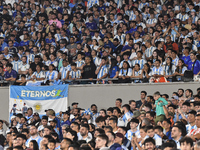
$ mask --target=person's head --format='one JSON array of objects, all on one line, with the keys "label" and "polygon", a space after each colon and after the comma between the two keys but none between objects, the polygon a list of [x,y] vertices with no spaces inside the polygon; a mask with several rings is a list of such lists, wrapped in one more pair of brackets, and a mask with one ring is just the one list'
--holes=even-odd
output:
[{"label": "person's head", "polygon": [[114,142],[115,138],[115,134],[111,131],[108,131],[106,134],[108,138],[108,146],[111,146]]},{"label": "person's head", "polygon": [[124,135],[121,133],[116,133],[115,136],[115,143],[122,145],[122,142],[124,138]]},{"label": "person's head", "polygon": [[38,144],[36,140],[31,140],[29,143],[29,148],[33,149],[34,150],[39,150]]},{"label": "person's head", "polygon": [[118,128],[117,127],[117,119],[113,118],[110,118],[109,121],[109,126],[110,126],[114,129]]},{"label": "person's head", "polygon": [[176,106],[172,104],[171,103],[168,107],[168,111],[174,114],[175,112]]},{"label": "person's head", "polygon": [[175,140],[176,140],[176,141],[180,139],[181,135],[182,137],[183,127],[180,125],[175,125],[177,126],[173,126],[171,133],[171,137]]},{"label": "person's head", "polygon": [[69,145],[73,143],[72,140],[71,140],[68,138],[64,138],[60,144],[60,149],[63,150],[68,150]]},{"label": "person's head", "polygon": [[188,113],[188,115],[187,119],[190,124],[194,123],[195,121],[196,111],[192,110]]},{"label": "person's head", "polygon": [[75,131],[79,132],[80,126],[77,122],[73,122],[72,124],[71,122],[70,128]]},{"label": "person's head", "polygon": [[156,146],[155,144],[155,140],[153,138],[149,137],[150,138],[145,139],[144,144],[144,149],[147,150],[155,150],[155,146]]},{"label": "person's head", "polygon": [[200,114],[197,114],[195,118],[195,123],[198,129],[199,127],[200,129]]},{"label": "person's head", "polygon": [[97,113],[97,108],[96,104],[92,104],[91,106],[91,110],[93,113]]},{"label": "person's head", "polygon": [[141,91],[140,96],[141,100],[144,100],[146,98],[147,92],[145,91]]},{"label": "person's head", "polygon": [[36,126],[34,126],[32,125],[29,130],[31,136],[33,136],[37,134],[37,130]]},{"label": "person's head", "polygon": [[154,133],[160,136],[161,138],[163,134],[163,128],[160,126],[155,126],[154,129]]},{"label": "person's head", "polygon": [[57,122],[55,119],[48,121],[50,122],[50,126],[53,128],[55,128],[57,124]]},{"label": "person's head", "polygon": [[154,99],[157,100],[158,100],[159,97],[160,99],[160,91],[159,93],[158,91],[154,93]]},{"label": "person's head", "polygon": [[130,106],[128,104],[124,104],[122,107],[122,108],[124,112],[125,113],[130,111]]},{"label": "person's head", "polygon": [[144,105],[144,109],[146,112],[151,111],[152,107],[151,103],[147,103]]},{"label": "person's head", "polygon": [[187,89],[186,88],[185,93],[186,98],[189,98],[193,96],[193,91],[191,89]]},{"label": "person's head", "polygon": [[130,108],[132,111],[135,110],[136,106],[136,101],[134,100],[130,100],[129,103]]},{"label": "person's head", "polygon": [[113,115],[119,118],[121,115],[121,111],[118,107],[114,107],[113,110]]},{"label": "person's head", "polygon": [[153,138],[155,133],[154,134],[154,129],[152,125],[150,125],[146,127],[147,133],[148,136],[152,138]]},{"label": "person's head", "polygon": [[43,136],[47,135],[51,135],[50,134],[52,130],[52,127],[50,126],[45,126],[43,132]]},{"label": "person's head", "polygon": [[180,139],[182,140],[178,141],[180,142],[180,149],[183,150],[192,150],[193,148],[193,141],[190,137],[186,136]]},{"label": "person's head", "polygon": [[97,136],[96,141],[96,148],[100,148],[99,149],[103,147],[106,147],[108,142],[108,136],[104,134],[101,134]]},{"label": "person's head", "polygon": [[195,60],[196,58],[196,52],[192,51],[191,53],[190,51],[190,58],[191,60]]},{"label": "person's head", "polygon": [[155,115],[156,115],[154,111],[147,111],[146,114],[146,118],[151,119],[149,120],[154,120]]},{"label": "person's head", "polygon": [[11,71],[13,66],[11,63],[8,63],[6,66],[6,70],[9,71]]},{"label": "person's head", "polygon": [[122,103],[122,99],[121,98],[117,98],[119,99],[116,99],[115,104],[116,107],[121,108]]},{"label": "person's head", "polygon": [[84,137],[88,135],[89,129],[89,125],[87,124],[82,124],[80,128],[80,133],[82,137]]},{"label": "person's head", "polygon": [[66,135],[66,138],[68,138],[72,140],[73,141],[77,141],[78,140],[77,133],[77,132],[73,130],[69,130]]},{"label": "person's head", "polygon": [[27,137],[26,139],[26,135],[22,134],[18,134],[16,138],[17,138],[17,144],[18,146],[22,146],[26,143]]},{"label": "person's head", "polygon": [[54,150],[56,147],[56,140],[54,140],[53,138],[49,140],[48,143],[47,148],[48,146],[49,150]]},{"label": "person's head", "polygon": [[158,58],[155,62],[155,67],[158,67],[156,68],[160,67],[160,64],[161,62]]},{"label": "person's head", "polygon": [[162,123],[162,126],[167,130],[169,130],[171,126],[171,121],[168,119],[164,119]]},{"label": "person's head", "polygon": [[133,129],[137,128],[138,124],[139,124],[139,120],[134,118],[133,117],[130,121],[130,128]]},{"label": "person's head", "polygon": [[146,135],[146,127],[144,126],[142,126],[139,131],[140,131],[140,135],[143,139]]},{"label": "person's head", "polygon": [[106,110],[105,109],[101,109],[99,113],[101,114],[99,115],[105,117],[106,115]]}]

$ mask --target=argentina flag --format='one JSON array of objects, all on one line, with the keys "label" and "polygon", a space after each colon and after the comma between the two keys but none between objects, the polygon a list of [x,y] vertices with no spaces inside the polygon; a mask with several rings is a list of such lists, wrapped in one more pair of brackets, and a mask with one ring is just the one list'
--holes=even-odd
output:
[{"label": "argentina flag", "polygon": [[38,114],[39,112],[40,116],[45,115],[46,115],[45,110],[49,109],[53,109],[57,115],[60,111],[66,111],[68,106],[68,86],[66,83],[65,85],[47,86],[34,87],[32,86],[10,86],[9,89],[9,96],[10,94],[9,101],[9,111],[10,117],[18,113],[20,113],[24,114],[23,109],[26,108],[26,109],[30,107],[33,109],[33,113],[37,112]]}]

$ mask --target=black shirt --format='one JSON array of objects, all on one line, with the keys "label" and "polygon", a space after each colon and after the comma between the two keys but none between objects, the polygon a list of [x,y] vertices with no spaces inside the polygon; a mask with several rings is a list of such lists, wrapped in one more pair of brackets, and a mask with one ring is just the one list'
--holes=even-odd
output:
[{"label": "black shirt", "polygon": [[92,62],[90,65],[86,65],[83,67],[83,71],[82,75],[83,79],[93,78],[97,78],[96,77],[95,73],[96,67]]},{"label": "black shirt", "polygon": [[43,65],[40,61],[38,64],[34,64],[36,63],[34,62],[30,64],[30,67],[33,71],[34,73],[36,70],[36,66],[39,65],[40,65],[41,69]]}]

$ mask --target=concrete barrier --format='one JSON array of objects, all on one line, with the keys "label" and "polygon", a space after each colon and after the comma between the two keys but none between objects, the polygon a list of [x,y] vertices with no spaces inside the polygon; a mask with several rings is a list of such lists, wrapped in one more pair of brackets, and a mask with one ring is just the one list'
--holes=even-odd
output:
[{"label": "concrete barrier", "polygon": [[[119,84],[107,85],[109,84],[101,85],[103,84],[95,85],[97,84],[89,85],[70,85],[69,88],[69,100],[68,104],[71,106],[72,102],[77,102],[79,103],[79,107],[88,109],[93,103],[97,105],[98,109],[111,107],[115,106],[115,102],[116,98],[122,98],[123,102],[123,104],[128,103],[128,101],[132,99],[135,100],[139,100],[140,98],[140,92],[143,90],[147,91],[148,95],[152,95],[155,91],[159,91],[163,94],[167,94],[171,96],[173,92],[178,90],[178,88],[183,88],[184,90],[188,89],[192,89],[194,93],[195,94],[196,94],[196,90],[200,85],[199,83],[190,82],[186,83],[179,82],[177,83],[167,83],[151,84],[147,83],[137,84]],[[8,111],[9,99],[9,87],[0,87],[0,99],[1,103],[0,108],[0,119],[3,119],[8,120],[9,110]]]}]

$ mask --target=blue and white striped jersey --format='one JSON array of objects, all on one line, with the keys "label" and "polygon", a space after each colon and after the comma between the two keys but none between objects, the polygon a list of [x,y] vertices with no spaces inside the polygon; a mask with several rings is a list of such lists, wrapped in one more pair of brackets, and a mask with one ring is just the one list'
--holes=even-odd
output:
[{"label": "blue and white striped jersey", "polygon": [[81,76],[81,71],[79,70],[75,71],[71,70],[69,74],[70,77],[71,75],[71,78],[79,79]]},{"label": "blue and white striped jersey", "polygon": [[45,61],[43,61],[43,65],[44,63],[47,67],[48,66],[51,64],[51,61],[49,60]]},{"label": "blue and white striped jersey", "polygon": [[[108,69],[106,65],[102,66],[101,67],[98,74],[97,75],[97,79],[101,78],[102,77],[106,74],[108,74]],[[98,66],[98,68],[99,68],[99,67]]]},{"label": "blue and white striped jersey", "polygon": [[58,72],[54,70],[52,72],[48,71],[46,73],[46,79],[49,80],[55,80],[58,76]]},{"label": "blue and white striped jersey", "polygon": [[125,136],[127,139],[131,141],[133,136],[133,133],[135,133],[135,135],[137,138],[141,135],[140,134],[139,130],[136,130],[136,132],[132,132],[131,130],[128,130]]},{"label": "blue and white striped jersey", "polygon": [[61,38],[61,34],[55,34],[55,39],[58,43],[62,37]]},{"label": "blue and white striped jersey", "polygon": [[[119,65],[119,68],[122,68],[123,66],[123,64],[125,60],[122,60]],[[130,60],[126,61],[129,63],[130,67],[132,67],[131,61]]]},{"label": "blue and white striped jersey", "polygon": [[133,43],[136,43],[141,42],[141,44],[143,40],[141,39],[143,38],[138,38],[140,39],[133,39]]},{"label": "blue and white striped jersey", "polygon": [[52,60],[50,64],[53,64],[55,68],[56,67],[58,66],[58,63],[55,59],[53,62]]},{"label": "blue and white striped jersey", "polygon": [[153,52],[155,49],[155,47],[151,46],[151,47],[146,49],[145,51],[146,57],[151,57],[153,53]]},{"label": "blue and white striped jersey", "polygon": [[138,60],[137,58],[137,60],[133,60],[132,62],[132,66],[135,66],[135,64],[139,64],[140,65],[140,69],[143,69],[143,67],[146,62],[146,60],[142,59]]},{"label": "blue and white striped jersey", "polygon": [[178,66],[178,64],[179,58],[174,58],[176,59],[172,60],[173,65]]},{"label": "blue and white striped jersey", "polygon": [[33,74],[34,75],[38,78],[45,78],[45,72],[44,71],[40,71],[38,74],[36,70]]},{"label": "blue and white striped jersey", "polygon": [[132,76],[132,69],[130,67],[128,70],[128,73],[126,69],[120,69],[119,76]]},{"label": "blue and white striped jersey", "polygon": [[93,61],[96,66],[99,66],[101,61],[99,57],[95,56],[97,57],[93,57]]},{"label": "blue and white striped jersey", "polygon": [[152,68],[152,75],[163,75],[163,67],[160,66],[159,68],[155,67]]},{"label": "blue and white striped jersey", "polygon": [[188,14],[183,15],[180,13],[178,14],[177,14],[176,18],[182,20],[180,21],[185,21],[189,18]]},{"label": "blue and white striped jersey", "polygon": [[85,65],[85,61],[83,60],[79,60],[75,62],[77,66],[75,67],[81,67],[84,63]]},{"label": "blue and white striped jersey", "polygon": [[13,66],[13,71],[14,69],[17,73],[19,69],[22,64],[22,61],[18,60],[18,61],[13,60],[15,61],[12,61],[11,63]]},{"label": "blue and white striped jersey", "polygon": [[151,18],[147,20],[146,24],[152,24],[157,23],[157,19],[155,18],[151,19]]},{"label": "blue and white striped jersey", "polygon": [[175,69],[176,69],[175,65],[172,65],[171,71],[169,70],[169,66],[163,66],[163,70],[166,76],[167,75],[171,75],[175,73]]},{"label": "blue and white striped jersey", "polygon": [[67,75],[68,71],[71,71],[71,66],[69,65],[65,67],[61,67],[60,71],[59,71],[61,74],[61,80],[65,79]]}]

